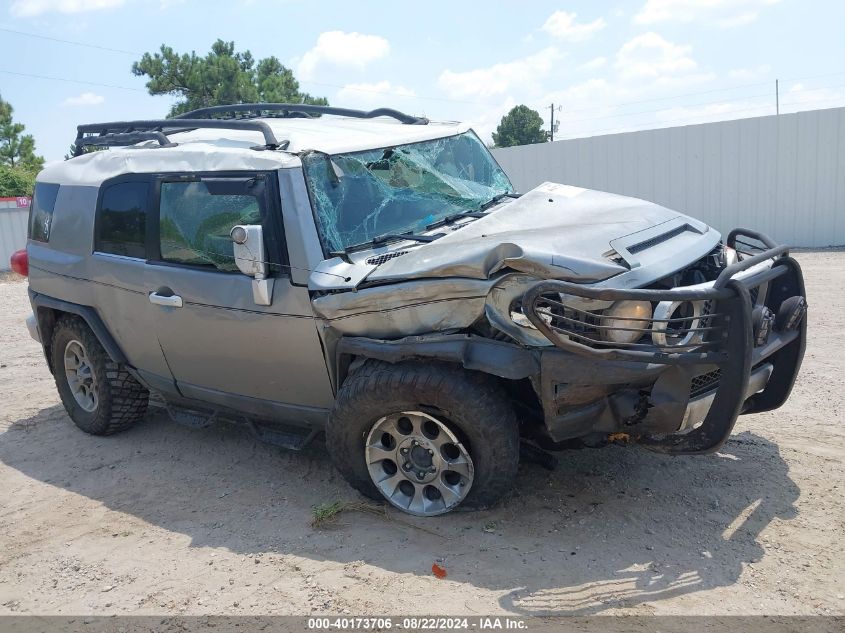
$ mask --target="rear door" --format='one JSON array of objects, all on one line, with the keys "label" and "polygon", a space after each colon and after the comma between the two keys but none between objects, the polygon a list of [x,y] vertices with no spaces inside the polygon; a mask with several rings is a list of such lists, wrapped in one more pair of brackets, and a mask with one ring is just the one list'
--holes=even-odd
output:
[{"label": "rear door", "polygon": [[[279,197],[276,173],[241,173],[161,176],[156,184],[156,223],[151,246],[154,254],[148,263],[147,295],[156,313],[156,331],[169,367],[182,395],[262,415],[293,419],[319,418],[332,404],[333,396],[307,288],[291,284],[281,218],[285,206]],[[255,305],[251,278],[238,272],[229,233],[236,224],[262,224],[274,287],[272,306]]]}]

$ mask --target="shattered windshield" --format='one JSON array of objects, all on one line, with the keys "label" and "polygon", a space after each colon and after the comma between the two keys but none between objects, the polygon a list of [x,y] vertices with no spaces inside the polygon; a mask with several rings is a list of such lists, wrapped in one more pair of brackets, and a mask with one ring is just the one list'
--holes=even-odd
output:
[{"label": "shattered windshield", "polygon": [[467,132],[456,136],[386,148],[334,155],[312,152],[302,157],[304,167],[322,239],[328,251],[340,251],[352,246],[372,241],[375,237],[386,234],[422,231],[428,225],[456,213],[475,211],[498,195],[513,192],[513,185],[475,134]]}]

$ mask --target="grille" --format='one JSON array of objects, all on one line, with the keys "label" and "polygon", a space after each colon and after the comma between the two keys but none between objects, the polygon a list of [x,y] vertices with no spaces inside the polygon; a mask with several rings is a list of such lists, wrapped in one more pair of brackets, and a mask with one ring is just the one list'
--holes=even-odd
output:
[{"label": "grille", "polygon": [[718,387],[721,375],[721,369],[717,369],[713,371],[693,377],[690,388],[690,397],[693,398],[703,394]]},{"label": "grille", "polygon": [[377,266],[382,264],[390,260],[405,254],[409,251],[396,251],[368,258],[365,262],[369,265],[373,265]]}]

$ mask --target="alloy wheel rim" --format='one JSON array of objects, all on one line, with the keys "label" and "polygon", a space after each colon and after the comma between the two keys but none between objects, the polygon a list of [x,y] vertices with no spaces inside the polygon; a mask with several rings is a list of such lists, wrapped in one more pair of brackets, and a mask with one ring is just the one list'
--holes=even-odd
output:
[{"label": "alloy wheel rim", "polygon": [[94,369],[83,344],[77,340],[72,340],[65,346],[64,357],[64,363],[66,379],[76,403],[84,410],[89,413],[95,411],[98,405],[98,386]]},{"label": "alloy wheel rim", "polygon": [[435,516],[452,510],[466,498],[474,480],[474,467],[472,459],[464,445],[444,422],[429,414],[417,411],[405,411],[383,417],[376,421],[366,439],[365,457],[368,470],[373,482],[387,500],[397,508],[416,516]]}]

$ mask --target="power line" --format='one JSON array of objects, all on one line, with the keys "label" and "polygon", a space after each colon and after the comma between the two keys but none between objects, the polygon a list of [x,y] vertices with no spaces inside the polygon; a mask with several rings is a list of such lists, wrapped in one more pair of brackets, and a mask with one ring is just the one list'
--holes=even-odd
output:
[{"label": "power line", "polygon": [[57,38],[44,35],[31,33],[0,27],[0,31],[8,33],[61,43],[90,48],[105,51],[131,55],[140,57],[143,53],[121,49],[113,48],[82,42]]},{"label": "power line", "polygon": [[56,81],[102,87],[142,92],[147,92],[145,90],[138,88],[109,84],[64,78],[26,73],[4,70],[0,69],[0,73],[4,74],[45,80]]},{"label": "power line", "polygon": [[[600,109],[624,107],[632,105],[677,99],[685,97],[702,95],[741,89],[746,88],[764,86],[771,86],[771,81],[757,83],[745,84],[735,86],[681,94],[620,103],[610,104],[605,106],[574,109],[567,108],[567,112],[576,112],[595,111]],[[799,81],[824,78],[843,75],[845,71],[839,71],[839,72],[808,76],[787,78],[782,81]],[[541,107],[548,107],[544,105]]]},{"label": "power line", "polygon": [[[716,117],[727,115],[743,113],[772,107],[771,103],[757,106],[720,112],[702,114],[662,120],[656,124],[672,123],[676,123],[680,121],[687,121],[710,117]],[[661,128],[646,128],[632,129],[629,127],[616,127],[588,131],[591,136],[596,135],[621,133],[641,131]],[[828,103],[834,101],[842,102],[845,101],[845,96],[840,96],[827,99],[812,101],[802,101],[782,102],[779,106],[804,105],[813,107],[821,103]],[[730,119],[720,119],[712,121],[705,121],[704,123],[725,121]],[[568,137],[568,140],[583,137]],[[683,123],[673,127],[678,127],[684,125]]]},{"label": "power line", "polygon": [[[769,85],[771,81],[767,81],[668,96],[611,104],[604,106],[571,109],[567,108],[567,113],[592,112],[610,108],[620,108],[638,104],[672,100],[687,97]],[[485,102],[448,98],[414,95],[397,92],[376,90],[332,83],[311,81],[300,81],[298,83],[366,93],[386,95],[421,100],[488,106],[493,105]],[[110,52],[142,57],[143,53],[43,35],[0,27],[0,31],[17,35]],[[143,91],[136,88],[38,75],[0,70],[0,73],[50,80],[137,91]],[[623,116],[660,111],[667,108],[660,109],[576,119],[570,119],[569,122],[583,121],[604,118],[614,118]],[[833,73],[789,78],[783,81],[797,81],[824,78],[843,75],[845,70]],[[687,107],[712,103],[739,101],[766,95],[755,95],[731,99],[695,104]]]},{"label": "power line", "polygon": [[[299,80],[299,84],[305,84],[366,93],[379,94],[424,100],[459,103],[475,105],[488,105],[482,102],[439,97],[433,97],[407,94],[398,92],[376,90],[352,86],[312,81],[305,81]],[[6,32],[21,36],[30,37],[60,43],[99,50],[142,57],[143,53],[136,51],[132,51],[108,47],[71,40],[64,39],[0,27],[0,32]]]},{"label": "power line", "polygon": [[[672,108],[686,108],[741,101],[771,97],[769,92],[761,94],[751,95],[729,99],[721,99],[710,101],[687,104],[668,105],[662,108],[612,114],[594,117],[586,117],[578,119],[569,119],[564,122],[571,123],[623,117],[666,111]],[[786,94],[793,94],[841,88],[845,86],[841,85],[834,86],[822,86],[814,88],[805,88],[791,91]]]}]

